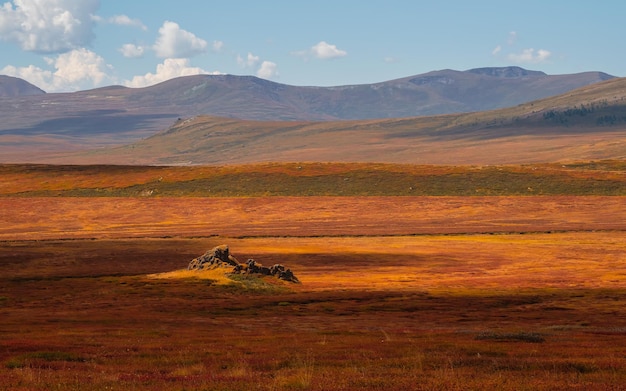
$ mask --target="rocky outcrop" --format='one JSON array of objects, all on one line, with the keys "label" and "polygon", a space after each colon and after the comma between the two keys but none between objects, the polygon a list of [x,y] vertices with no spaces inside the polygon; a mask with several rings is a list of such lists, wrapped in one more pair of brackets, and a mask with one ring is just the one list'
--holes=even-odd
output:
[{"label": "rocky outcrop", "polygon": [[213,269],[219,267],[236,267],[239,263],[236,258],[230,255],[228,245],[220,245],[206,252],[202,256],[192,259],[188,266],[188,270],[204,270]]},{"label": "rocky outcrop", "polygon": [[259,274],[263,275],[274,276],[282,280],[297,283],[301,283],[291,270],[280,264],[276,264],[270,267],[264,266],[253,259],[249,259],[246,263],[240,263],[235,257],[231,255],[227,245],[221,245],[213,248],[205,253],[201,256],[191,260],[188,265],[188,270],[207,270],[219,268],[231,268],[230,272],[234,274]]}]

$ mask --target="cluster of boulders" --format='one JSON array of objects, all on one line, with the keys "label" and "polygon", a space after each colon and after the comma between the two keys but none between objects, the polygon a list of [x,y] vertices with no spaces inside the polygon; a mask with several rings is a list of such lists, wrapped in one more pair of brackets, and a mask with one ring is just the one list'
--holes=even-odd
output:
[{"label": "cluster of boulders", "polygon": [[220,245],[208,251],[201,256],[193,259],[189,262],[188,270],[208,270],[222,267],[227,268],[231,268],[231,273],[238,274],[257,274],[274,276],[282,280],[296,283],[300,282],[290,269],[286,268],[280,264],[276,264],[270,267],[264,266],[253,259],[249,259],[246,263],[240,263],[235,257],[230,254],[228,245]]}]

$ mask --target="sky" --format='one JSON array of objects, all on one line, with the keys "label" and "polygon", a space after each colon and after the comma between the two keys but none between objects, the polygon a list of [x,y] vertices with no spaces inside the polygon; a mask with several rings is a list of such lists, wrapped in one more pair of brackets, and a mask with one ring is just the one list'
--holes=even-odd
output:
[{"label": "sky", "polygon": [[442,69],[464,70],[482,67],[516,66],[557,75],[599,70],[615,76],[626,76],[626,2],[607,0],[586,1],[570,0],[483,1],[451,0],[426,1],[412,0],[324,0],[308,1],[286,0],[245,1],[181,0],[0,0],[0,74],[22,78],[48,92],[68,92],[112,85],[146,87],[175,77],[197,74],[222,74],[251,75],[285,84],[303,86],[332,86],[375,83]]}]

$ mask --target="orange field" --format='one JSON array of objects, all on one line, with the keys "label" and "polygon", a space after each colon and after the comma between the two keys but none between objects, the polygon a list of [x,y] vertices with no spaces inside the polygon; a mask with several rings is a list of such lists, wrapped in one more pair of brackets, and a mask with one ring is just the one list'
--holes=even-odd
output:
[{"label": "orange field", "polygon": [[526,196],[522,197],[263,197],[241,198],[27,198],[0,197],[0,240],[31,239],[104,238],[182,236],[209,236],[218,235],[230,237],[261,236],[316,236],[446,234],[606,230],[626,230],[626,199],[622,197],[588,196]]},{"label": "orange field", "polygon": [[[626,381],[626,200],[622,197],[353,197],[174,198],[0,198],[0,389],[23,390],[253,390],[622,390]],[[241,262],[251,257],[266,265],[281,263],[291,268],[303,284],[295,285],[266,277],[242,276],[225,285],[215,280],[163,274],[185,268],[189,260],[224,242]]]}]

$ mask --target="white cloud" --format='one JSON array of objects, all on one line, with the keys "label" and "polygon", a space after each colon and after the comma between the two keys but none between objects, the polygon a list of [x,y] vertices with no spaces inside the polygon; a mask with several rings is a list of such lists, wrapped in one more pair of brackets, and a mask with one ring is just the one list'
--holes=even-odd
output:
[{"label": "white cloud", "polygon": [[79,48],[89,44],[94,38],[93,28],[95,21],[93,16],[99,5],[99,0],[14,0],[4,3],[0,8],[0,39],[18,44],[23,50],[41,53],[60,53]]},{"label": "white cloud", "polygon": [[251,68],[256,66],[259,62],[260,61],[260,57],[253,54],[249,52],[246,58],[242,58],[239,54],[237,57],[237,62],[239,66],[243,67],[247,67]]},{"label": "white cloud", "polygon": [[128,43],[130,44],[125,44],[119,49],[119,53],[120,51],[124,57],[129,58],[138,58],[142,56],[145,52],[145,47],[132,44]]},{"label": "white cloud", "polygon": [[343,50],[338,49],[336,45],[330,44],[324,41],[321,41],[310,49],[311,54],[315,57],[319,59],[330,59],[342,57],[346,56],[347,52]]},{"label": "white cloud", "polygon": [[497,45],[492,51],[493,56],[504,56],[508,61],[521,64],[525,63],[530,64],[535,64],[545,62],[551,58],[552,54],[550,51],[543,49],[536,50],[531,48],[524,49],[520,52],[515,53],[513,48],[506,49],[506,46],[515,46],[518,38],[518,33],[515,31],[510,31],[508,37],[505,48],[501,45]]},{"label": "white cloud", "polygon": [[508,41],[507,39],[507,44],[510,45],[510,46],[515,44],[517,40],[517,32],[515,31],[511,31],[509,34]]},{"label": "white cloud", "polygon": [[273,62],[269,61],[261,61],[260,57],[249,52],[246,58],[244,58],[240,55],[237,56],[237,62],[240,67],[247,68],[255,68],[260,62],[261,64],[257,70],[256,75],[261,78],[267,79],[271,79],[278,76],[277,68],[277,64]]},{"label": "white cloud", "polygon": [[273,62],[269,61],[263,61],[263,62],[257,72],[257,76],[264,79],[271,79],[277,76],[278,76],[277,68],[277,64]]},{"label": "white cloud", "polygon": [[223,49],[224,43],[224,42],[217,40],[216,39],[213,43],[212,47],[215,52],[219,52]]},{"label": "white cloud", "polygon": [[319,43],[313,46],[307,50],[297,51],[291,52],[292,55],[299,57],[307,61],[312,57],[319,59],[330,59],[342,57],[346,56],[347,52],[343,50],[338,49],[336,45],[330,44],[324,41],[320,41]]},{"label": "white cloud", "polygon": [[137,19],[132,19],[126,15],[116,15],[108,19],[108,22],[113,24],[125,26],[135,27],[139,28],[144,31],[147,31],[147,26],[145,26],[141,20]]},{"label": "white cloud", "polygon": [[116,79],[112,76],[112,67],[105,62],[104,59],[95,53],[83,48],[64,53],[59,55],[55,58],[45,58],[46,62],[51,66],[55,68],[55,71],[46,70],[32,65],[25,67],[6,66],[0,72],[1,73],[24,79],[48,92],[66,92],[94,88],[116,83]]},{"label": "white cloud", "polygon": [[[516,31],[513,31],[509,32],[508,37],[506,42],[506,46],[514,46],[517,40],[518,35]],[[503,50],[504,49],[502,44],[498,44],[491,52],[493,56],[497,56],[501,54]]]},{"label": "white cloud", "polygon": [[159,30],[159,35],[153,47],[158,57],[165,58],[187,58],[205,52],[208,44],[206,41],[198,37],[192,33],[182,29],[177,23],[166,20]]},{"label": "white cloud", "polygon": [[82,87],[85,83],[95,86],[100,86],[111,79],[110,75],[112,67],[106,63],[104,59],[95,53],[83,48],[59,55],[55,63],[56,70],[55,75],[65,81],[64,85],[74,85],[78,88]]},{"label": "white cloud", "polygon": [[148,73],[142,76],[136,76],[131,80],[124,81],[124,85],[131,87],[144,87],[152,85],[174,78],[182,76],[187,76],[199,74],[221,74],[221,72],[210,72],[197,67],[189,67],[189,59],[181,58],[171,58],[169,59],[165,59],[163,63],[157,65],[156,73]]},{"label": "white cloud", "polygon": [[511,61],[517,63],[539,63],[547,61],[551,57],[551,52],[547,50],[540,49],[536,52],[532,47],[528,49],[524,49],[521,53],[515,53],[509,54],[507,58]]}]

